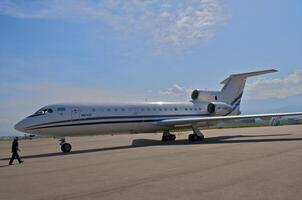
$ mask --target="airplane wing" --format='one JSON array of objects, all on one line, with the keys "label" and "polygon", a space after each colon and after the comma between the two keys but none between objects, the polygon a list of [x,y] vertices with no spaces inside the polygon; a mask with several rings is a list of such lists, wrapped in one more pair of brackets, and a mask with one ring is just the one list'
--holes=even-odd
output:
[{"label": "airplane wing", "polygon": [[203,117],[198,117],[182,118],[166,119],[155,123],[158,125],[165,126],[171,126],[175,127],[180,126],[184,126],[193,125],[201,123],[214,122],[222,122],[240,119],[258,119],[256,118],[263,119],[270,119],[274,117],[294,116],[302,116],[302,112],[293,112],[289,113],[281,113],[265,114],[245,115],[227,116],[223,116]]}]

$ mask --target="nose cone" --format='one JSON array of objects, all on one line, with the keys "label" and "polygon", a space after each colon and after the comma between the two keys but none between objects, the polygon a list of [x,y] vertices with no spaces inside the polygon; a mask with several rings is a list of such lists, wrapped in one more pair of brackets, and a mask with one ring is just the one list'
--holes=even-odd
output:
[{"label": "nose cone", "polygon": [[21,132],[25,132],[25,124],[24,120],[21,120],[21,121],[17,123],[14,127],[15,129]]}]

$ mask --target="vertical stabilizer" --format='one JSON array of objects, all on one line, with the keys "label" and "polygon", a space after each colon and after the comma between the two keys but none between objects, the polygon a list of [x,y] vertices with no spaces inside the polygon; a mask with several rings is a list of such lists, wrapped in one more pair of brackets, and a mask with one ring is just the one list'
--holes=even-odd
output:
[{"label": "vertical stabilizer", "polygon": [[261,75],[269,73],[277,72],[277,70],[274,69],[259,71],[245,73],[237,74],[232,74],[229,77],[220,83],[225,85],[224,86],[221,91],[221,95],[222,101],[231,105],[234,106],[240,105],[241,97],[242,97],[246,81],[247,78],[249,77]]}]

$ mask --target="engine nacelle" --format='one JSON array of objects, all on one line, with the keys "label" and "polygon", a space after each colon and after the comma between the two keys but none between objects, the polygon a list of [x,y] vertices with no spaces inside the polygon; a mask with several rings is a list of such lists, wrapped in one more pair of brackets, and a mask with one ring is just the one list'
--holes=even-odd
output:
[{"label": "engine nacelle", "polygon": [[210,102],[217,101],[221,101],[224,99],[221,99],[221,93],[218,91],[211,91],[199,90],[195,89],[197,90],[193,90],[191,94],[191,97],[193,101],[197,101]]},{"label": "engine nacelle", "polygon": [[222,102],[212,102],[208,104],[207,109],[208,113],[218,115],[225,115],[231,112],[233,108],[232,107],[232,106],[226,103]]}]

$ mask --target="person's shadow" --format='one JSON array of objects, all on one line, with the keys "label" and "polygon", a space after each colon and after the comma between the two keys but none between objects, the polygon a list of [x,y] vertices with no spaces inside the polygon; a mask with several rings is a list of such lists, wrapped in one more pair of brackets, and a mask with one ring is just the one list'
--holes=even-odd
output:
[{"label": "person's shadow", "polygon": [[[173,141],[164,142],[160,140],[146,139],[136,139],[132,141],[132,144],[128,145],[100,148],[80,150],[76,150],[68,153],[58,152],[22,156],[22,159],[38,158],[58,156],[65,156],[77,154],[81,154],[97,152],[110,151],[128,149],[136,148],[140,148],[148,146],[152,146],[183,145],[196,145],[217,144],[248,143],[271,142],[275,142],[298,141],[302,141],[302,137],[300,138],[294,138],[290,137],[286,138],[280,136],[288,136],[292,134],[271,134],[269,135],[234,135],[224,136],[208,137],[203,141],[199,141],[193,142],[186,139],[182,139]],[[0,161],[8,160],[11,158],[1,158]],[[5,165],[0,167],[7,167]],[[282,138],[275,138],[280,137]]]}]

